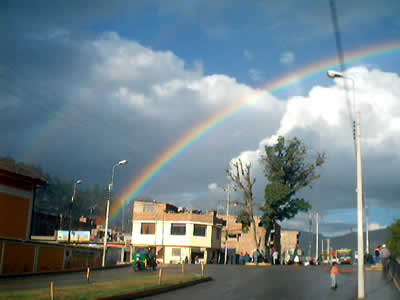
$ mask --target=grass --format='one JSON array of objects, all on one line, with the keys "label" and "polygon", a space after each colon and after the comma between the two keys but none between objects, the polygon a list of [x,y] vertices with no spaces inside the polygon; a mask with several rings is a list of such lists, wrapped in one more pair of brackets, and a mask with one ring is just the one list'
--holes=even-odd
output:
[{"label": "grass", "polygon": [[[130,278],[118,280],[87,283],[86,282],[78,285],[54,287],[54,299],[60,300],[63,299],[97,299],[97,298],[110,296],[150,290],[162,286],[169,286],[174,284],[187,282],[199,279],[202,277],[194,274],[163,274],[162,283],[160,286],[158,283],[158,273],[145,274],[145,273]],[[49,288],[18,291],[6,292],[0,292],[0,299],[50,299],[50,282],[49,284]]]}]

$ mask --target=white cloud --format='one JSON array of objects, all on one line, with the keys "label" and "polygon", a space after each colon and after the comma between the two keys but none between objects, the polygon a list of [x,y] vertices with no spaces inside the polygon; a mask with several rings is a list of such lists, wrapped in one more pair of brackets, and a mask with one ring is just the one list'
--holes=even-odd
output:
[{"label": "white cloud", "polygon": [[253,59],[253,55],[252,52],[248,51],[250,50],[245,49],[243,52],[243,54],[246,60],[247,59],[249,61],[251,61]]},{"label": "white cloud", "polygon": [[[337,80],[328,87],[315,86],[305,97],[292,97],[285,103],[285,110],[281,118],[280,125],[274,134],[261,140],[257,149],[242,151],[233,161],[239,158],[253,162],[255,174],[262,176],[262,170],[258,162],[260,154],[264,153],[264,146],[274,143],[278,136],[292,137],[297,136],[305,142],[306,146],[314,152],[327,151],[327,162],[319,172],[323,173],[315,188],[309,191],[304,191],[307,198],[317,207],[332,208],[349,207],[349,199],[353,199],[355,171],[354,148],[351,124],[348,118],[347,106],[341,80]],[[388,207],[397,203],[389,191],[397,188],[396,175],[400,166],[400,77],[396,74],[384,72],[376,69],[370,70],[364,67],[357,67],[349,70],[348,74],[356,81],[356,97],[361,109],[364,162],[365,173],[368,174],[365,184],[369,192],[369,197],[375,197],[381,200]]]},{"label": "white cloud", "polygon": [[373,231],[386,228],[386,226],[383,226],[377,223],[371,223],[368,225],[368,229],[371,231]]},{"label": "white cloud", "polygon": [[167,114],[177,115],[188,114],[188,109],[194,111],[213,111],[240,100],[256,91],[250,87],[237,82],[235,78],[220,74],[203,75],[203,65],[195,60],[193,69],[188,69],[184,61],[169,51],[156,51],[145,47],[136,42],[121,39],[117,33],[108,33],[92,43],[92,47],[99,56],[99,60],[93,67],[92,72],[97,84],[93,87],[98,91],[103,86],[107,87],[104,91],[103,96],[108,94],[113,101],[129,106],[134,110],[148,116],[157,117]]},{"label": "white cloud", "polygon": [[289,51],[282,53],[280,57],[280,62],[285,65],[289,65],[293,63],[295,60],[295,55],[292,51]]},{"label": "white cloud", "polygon": [[255,69],[250,69],[248,72],[250,77],[252,80],[257,82],[258,81],[263,81],[264,79],[264,75],[262,71]]},{"label": "white cloud", "polygon": [[217,183],[211,183],[208,185],[208,189],[211,191],[214,191],[218,189],[218,187]]}]

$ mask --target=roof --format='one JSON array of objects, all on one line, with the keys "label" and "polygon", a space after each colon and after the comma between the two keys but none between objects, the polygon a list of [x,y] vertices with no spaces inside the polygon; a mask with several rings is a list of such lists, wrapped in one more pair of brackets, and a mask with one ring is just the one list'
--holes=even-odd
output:
[{"label": "roof", "polygon": [[46,185],[48,184],[47,180],[43,177],[37,172],[19,163],[16,163],[14,160],[0,157],[0,169],[1,173],[9,173],[20,176],[21,180],[27,180],[40,185]]}]

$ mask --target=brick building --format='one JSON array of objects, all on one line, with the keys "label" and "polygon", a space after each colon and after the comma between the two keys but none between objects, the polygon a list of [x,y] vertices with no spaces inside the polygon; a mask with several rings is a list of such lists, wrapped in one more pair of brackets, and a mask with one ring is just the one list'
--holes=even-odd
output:
[{"label": "brick building", "polygon": [[[223,233],[222,237],[221,246],[222,250],[225,250],[226,241],[228,246],[229,260],[230,263],[235,263],[236,259],[231,258],[241,253],[245,254],[246,252],[251,255],[255,249],[253,239],[253,234],[251,229],[247,232],[243,232],[241,224],[236,222],[236,216],[229,216],[229,222],[226,222],[227,217],[222,215],[218,217],[224,220]],[[255,216],[255,220],[257,227],[256,234],[257,242],[259,245],[259,250],[264,254],[266,249],[265,245],[266,231],[264,227],[260,223],[260,218]],[[280,236],[281,230],[279,224],[276,224],[275,230],[272,230],[271,235],[270,247],[275,248],[280,252]],[[227,236],[226,232],[227,228],[225,224],[229,223],[228,234]]]}]

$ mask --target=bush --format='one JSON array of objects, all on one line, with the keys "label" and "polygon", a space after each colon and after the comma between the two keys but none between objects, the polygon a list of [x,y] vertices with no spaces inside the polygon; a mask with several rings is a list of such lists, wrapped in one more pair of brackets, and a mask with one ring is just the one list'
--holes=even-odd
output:
[{"label": "bush", "polygon": [[391,253],[392,258],[393,257],[400,258],[400,219],[399,219],[389,227],[391,231],[391,236],[388,242],[388,247]]}]

